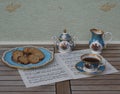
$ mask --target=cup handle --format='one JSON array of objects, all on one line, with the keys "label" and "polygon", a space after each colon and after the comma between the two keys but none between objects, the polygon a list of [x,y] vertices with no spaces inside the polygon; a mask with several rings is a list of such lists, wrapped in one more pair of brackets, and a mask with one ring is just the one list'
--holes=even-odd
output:
[{"label": "cup handle", "polygon": [[105,48],[106,46],[112,39],[112,33],[110,32],[106,32],[106,34],[105,32],[103,36],[105,43]]}]

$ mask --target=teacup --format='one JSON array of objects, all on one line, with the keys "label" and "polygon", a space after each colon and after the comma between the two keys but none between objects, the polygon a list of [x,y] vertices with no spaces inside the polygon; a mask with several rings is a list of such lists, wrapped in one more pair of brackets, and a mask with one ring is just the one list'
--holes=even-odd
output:
[{"label": "teacup", "polygon": [[84,65],[83,70],[87,72],[93,72],[97,71],[98,67],[102,65],[102,59],[100,55],[96,54],[85,54],[81,56],[81,61],[85,62],[84,63]]}]

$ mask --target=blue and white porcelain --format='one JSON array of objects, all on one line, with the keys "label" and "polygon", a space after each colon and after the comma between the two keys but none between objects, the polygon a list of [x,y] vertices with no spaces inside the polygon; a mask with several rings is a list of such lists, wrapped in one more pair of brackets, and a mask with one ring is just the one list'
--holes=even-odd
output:
[{"label": "blue and white porcelain", "polygon": [[[94,75],[96,75],[104,71],[105,69],[105,64],[103,64],[99,66],[95,69],[89,69],[85,67],[85,65],[84,61],[81,61],[76,64],[76,69],[82,73]],[[95,66],[94,64],[93,66]],[[104,62],[103,61],[103,63],[104,63]]]},{"label": "blue and white porcelain", "polygon": [[58,51],[62,53],[71,52],[75,46],[74,40],[72,36],[71,38],[71,35],[66,32],[66,28],[62,34],[61,33],[59,37],[54,36],[53,38],[55,42],[54,42]]},{"label": "blue and white porcelain", "polygon": [[98,54],[95,54],[89,53],[87,54],[83,54],[80,58],[81,61],[76,64],[76,69],[81,72],[84,73],[93,74],[97,74],[103,72],[105,69],[105,63],[107,62],[104,61],[102,56]]},{"label": "blue and white porcelain", "polygon": [[[10,67],[14,68],[25,69],[37,68],[45,65],[51,62],[52,62],[52,61],[54,57],[53,52],[52,52],[45,48],[41,48],[35,47],[37,48],[41,51],[42,51],[44,55],[44,59],[41,61],[35,64],[27,64],[27,65],[15,62],[15,60],[14,62],[12,58],[13,54],[13,51],[17,50],[21,50],[21,51],[25,48],[23,47],[16,47],[18,48],[14,48],[4,52],[2,57],[2,61],[7,65]],[[32,47],[34,47],[33,45]]]},{"label": "blue and white porcelain", "polygon": [[62,34],[60,34],[59,39],[59,41],[68,41],[68,42],[72,40],[72,36],[71,38],[70,34],[67,33],[66,28]]},{"label": "blue and white porcelain", "polygon": [[[101,53],[102,49],[104,48],[106,44],[112,40],[112,34],[109,32],[104,33],[102,30],[96,29],[90,29],[92,36],[90,40],[89,41],[89,46],[93,53]],[[108,37],[109,37],[109,38],[108,39]],[[105,40],[106,39],[108,40]]]}]

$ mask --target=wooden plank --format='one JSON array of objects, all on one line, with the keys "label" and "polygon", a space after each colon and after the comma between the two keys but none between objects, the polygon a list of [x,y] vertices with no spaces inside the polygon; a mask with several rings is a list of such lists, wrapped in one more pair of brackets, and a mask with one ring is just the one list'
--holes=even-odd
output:
[{"label": "wooden plank", "polygon": [[91,90],[89,91],[95,90],[99,90],[97,91],[102,90],[104,90],[102,91],[107,90],[118,91],[116,90],[120,91],[120,85],[83,85],[81,86],[71,86],[72,90],[80,90],[78,91],[85,90]]},{"label": "wooden plank", "polygon": [[5,65],[4,66],[0,66],[0,71],[8,70],[9,71],[17,71],[17,69],[9,67]]},{"label": "wooden plank", "polygon": [[120,62],[120,58],[109,58],[103,57],[109,62]]},{"label": "wooden plank", "polygon": [[85,78],[83,79],[95,79],[93,80],[99,79],[103,79],[110,80],[108,79],[120,80],[120,75],[116,74],[110,74],[106,75],[102,75],[93,77]]},{"label": "wooden plank", "polygon": [[118,53],[114,54],[114,55],[111,53],[102,53],[101,55],[104,57],[110,57],[119,58],[120,56],[120,54]]},{"label": "wooden plank", "polygon": [[[103,49],[105,50],[120,50],[120,44],[110,44],[106,46],[107,47]],[[87,44],[77,44],[75,48],[75,50],[84,49],[89,49],[89,45]]]},{"label": "wooden plank", "polygon": [[48,86],[50,85],[44,86],[35,87],[29,88],[24,87],[26,86],[22,86],[18,85],[20,86],[17,85],[15,86],[0,86],[0,92],[8,91],[13,92],[18,92],[22,91],[27,92],[39,92],[37,91],[43,92],[47,92],[45,91],[50,92],[54,92],[55,91],[55,87],[53,86]]},{"label": "wooden plank", "polygon": [[45,92],[39,91],[31,92],[27,91],[29,92],[24,91],[20,91],[16,92],[18,91],[13,92],[7,91],[9,92],[3,91],[5,92],[0,92],[0,94],[55,94],[57,93],[53,92],[48,91],[50,92],[46,91]]},{"label": "wooden plank", "polygon": [[120,44],[107,44],[108,47],[118,47],[116,46],[120,47]]},{"label": "wooden plank", "polygon": [[18,76],[21,75],[17,72],[19,71],[14,71],[4,70],[5,71],[0,71],[0,76]]},{"label": "wooden plank", "polygon": [[[12,87],[17,86],[23,86],[24,88],[25,85],[21,79],[21,81],[17,80],[12,80],[14,81],[8,80],[4,81],[0,81],[0,86],[14,86]],[[49,84],[51,85],[47,85],[50,86],[54,86],[56,84]],[[47,86],[46,84],[45,86]]]},{"label": "wooden plank", "polygon": [[90,91],[84,90],[86,91],[82,90],[84,91],[80,90],[82,91],[72,91],[72,94],[120,94],[120,91],[110,91],[112,90],[104,91],[96,91],[98,90],[94,91],[96,90],[92,91],[88,90]]},{"label": "wooden plank", "polygon": [[60,82],[56,83],[56,94],[71,94],[71,90],[70,83],[69,81],[62,81],[64,82]]},{"label": "wooden plank", "polygon": [[7,91],[7,93],[5,90],[4,92],[0,92],[0,94],[55,94],[55,92],[48,91],[50,92],[46,91],[41,92],[43,91],[36,91],[38,92],[34,91],[36,92],[32,91],[34,92],[30,91],[32,92],[28,91],[27,92],[25,91],[20,91],[16,92],[18,91],[12,92]]},{"label": "wooden plank", "polygon": [[112,61],[108,62],[114,66],[117,65],[119,66],[120,64],[119,60],[118,62]]},{"label": "wooden plank", "polygon": [[[111,47],[103,48],[102,52],[110,50],[110,51],[115,50],[120,50],[120,46],[118,47],[113,47],[115,48]],[[86,49],[90,49],[90,48],[86,46],[81,46],[83,47],[80,46],[73,49],[76,50],[81,50]]]},{"label": "wooden plank", "polygon": [[114,50],[110,49],[112,50],[106,49],[102,51],[103,55],[105,53],[114,53],[112,54],[120,53],[120,50]]},{"label": "wooden plank", "polygon": [[16,80],[14,81],[18,80],[22,80],[20,76],[19,75],[17,76],[9,76],[5,75],[7,76],[1,76],[0,79],[1,81],[10,80]]},{"label": "wooden plank", "polygon": [[120,70],[120,65],[113,66],[118,69],[116,70]]},{"label": "wooden plank", "polygon": [[99,80],[88,79],[84,80],[86,79],[80,79],[76,80],[71,80],[71,84],[72,86],[76,86],[89,85],[120,85],[120,80],[115,80],[109,79],[111,80],[101,79],[103,80],[99,79],[101,80],[97,79]]},{"label": "wooden plank", "polygon": [[113,74],[116,75],[120,75],[120,69],[119,72]]},{"label": "wooden plank", "polygon": [[0,86],[20,86],[18,85],[23,86],[21,85],[25,86],[24,85],[23,81],[19,81],[17,80],[15,81],[0,81]]},{"label": "wooden plank", "polygon": [[105,48],[103,49],[114,50],[112,49],[116,50],[120,50],[120,45],[118,46],[108,46]]}]

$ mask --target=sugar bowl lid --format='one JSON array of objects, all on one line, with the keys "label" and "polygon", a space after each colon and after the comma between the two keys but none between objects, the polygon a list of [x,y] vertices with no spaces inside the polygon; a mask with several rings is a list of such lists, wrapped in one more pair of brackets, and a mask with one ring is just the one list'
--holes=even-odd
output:
[{"label": "sugar bowl lid", "polygon": [[67,32],[65,28],[63,32],[59,37],[59,40],[62,41],[70,41],[72,38]]}]

